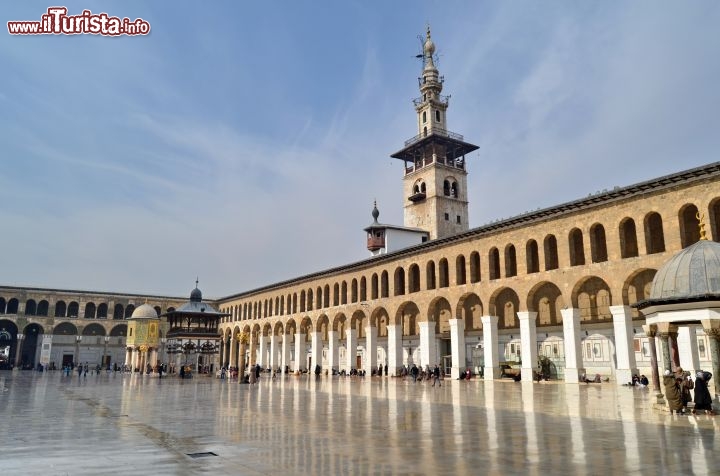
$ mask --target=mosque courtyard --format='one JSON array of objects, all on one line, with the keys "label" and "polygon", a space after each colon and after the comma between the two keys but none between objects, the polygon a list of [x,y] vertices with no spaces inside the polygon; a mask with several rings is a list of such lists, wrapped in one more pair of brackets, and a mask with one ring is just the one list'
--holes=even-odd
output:
[{"label": "mosque courtyard", "polygon": [[712,474],[720,463],[720,441],[716,436],[720,418],[708,416],[675,416],[650,410],[651,390],[603,384],[517,383],[510,381],[444,381],[442,387],[393,378],[287,377],[274,380],[264,375],[259,383],[251,386],[202,376],[188,380],[116,373],[66,377],[59,372],[1,371],[0,376],[0,467],[3,475],[122,474],[346,474]]}]

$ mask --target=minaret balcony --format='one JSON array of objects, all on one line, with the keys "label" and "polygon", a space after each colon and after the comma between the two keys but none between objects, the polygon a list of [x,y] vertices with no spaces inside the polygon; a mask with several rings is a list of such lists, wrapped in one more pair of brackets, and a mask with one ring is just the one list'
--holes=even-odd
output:
[{"label": "minaret balcony", "polygon": [[431,127],[426,133],[424,132],[413,137],[414,138],[409,139],[404,142],[405,147],[407,147],[418,142],[424,138],[429,136],[436,135],[445,137],[456,140],[464,141],[464,137],[460,134],[455,133],[447,130],[435,127]]},{"label": "minaret balcony", "polygon": [[426,193],[424,192],[417,192],[408,197],[408,200],[414,202],[418,202],[426,199]]},{"label": "minaret balcony", "polygon": [[380,249],[385,248],[385,240],[384,236],[379,237],[370,235],[367,239],[367,249],[370,251],[376,251]]}]

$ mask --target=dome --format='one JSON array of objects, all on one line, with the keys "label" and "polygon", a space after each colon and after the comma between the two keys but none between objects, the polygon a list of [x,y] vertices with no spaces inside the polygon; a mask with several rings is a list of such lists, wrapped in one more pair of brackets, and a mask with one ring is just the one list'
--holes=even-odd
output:
[{"label": "dome", "polygon": [[432,59],[432,57],[435,51],[435,45],[431,38],[430,32],[430,28],[428,25],[426,35],[426,40],[423,45],[424,53],[426,57]]},{"label": "dome", "polygon": [[660,268],[653,281],[649,301],[672,299],[680,299],[715,294],[720,294],[720,243],[706,240],[701,240],[679,252]]},{"label": "dome", "polygon": [[158,317],[157,311],[150,305],[146,303],[140,306],[134,310],[132,314],[132,318],[151,319],[157,319]]},{"label": "dome", "polygon": [[196,287],[191,292],[190,297],[190,301],[193,302],[198,302],[202,301],[202,294],[200,290]]}]

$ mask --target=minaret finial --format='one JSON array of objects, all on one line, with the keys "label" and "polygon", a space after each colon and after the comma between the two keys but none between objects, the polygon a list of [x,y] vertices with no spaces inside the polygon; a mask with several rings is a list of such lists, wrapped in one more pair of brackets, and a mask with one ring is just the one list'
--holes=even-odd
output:
[{"label": "minaret finial", "polygon": [[696,213],[696,217],[698,221],[699,228],[700,240],[708,240],[707,235],[705,228],[704,218],[705,218],[704,214],[701,215],[699,211]]},{"label": "minaret finial", "polygon": [[197,276],[196,278],[196,282],[195,280],[196,287],[197,289],[199,282],[199,280]]},{"label": "minaret finial", "polygon": [[374,223],[378,223],[379,211],[377,208],[377,204],[375,199],[374,202],[374,207],[372,211],[372,215],[374,219]]}]

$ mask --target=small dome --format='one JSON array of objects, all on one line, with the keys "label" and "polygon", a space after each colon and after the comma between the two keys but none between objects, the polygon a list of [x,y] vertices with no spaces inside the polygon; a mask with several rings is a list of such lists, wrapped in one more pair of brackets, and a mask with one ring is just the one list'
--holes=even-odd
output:
[{"label": "small dome", "polygon": [[197,287],[191,291],[190,297],[190,301],[193,302],[198,302],[202,301],[202,293]]},{"label": "small dome", "polygon": [[435,47],[434,43],[431,38],[430,32],[430,28],[428,25],[426,35],[426,40],[424,43],[424,53],[427,58],[431,58],[435,51]]},{"label": "small dome", "polygon": [[143,304],[135,309],[132,314],[132,318],[157,319],[158,317],[157,311],[149,304]]},{"label": "small dome", "polygon": [[377,223],[377,220],[379,216],[379,211],[377,208],[376,202],[374,202],[374,207],[372,211],[372,215],[374,219],[374,223]]},{"label": "small dome", "polygon": [[673,256],[667,263],[662,266],[655,276],[649,300],[677,299],[712,294],[720,294],[720,243],[706,240],[701,240]]}]

